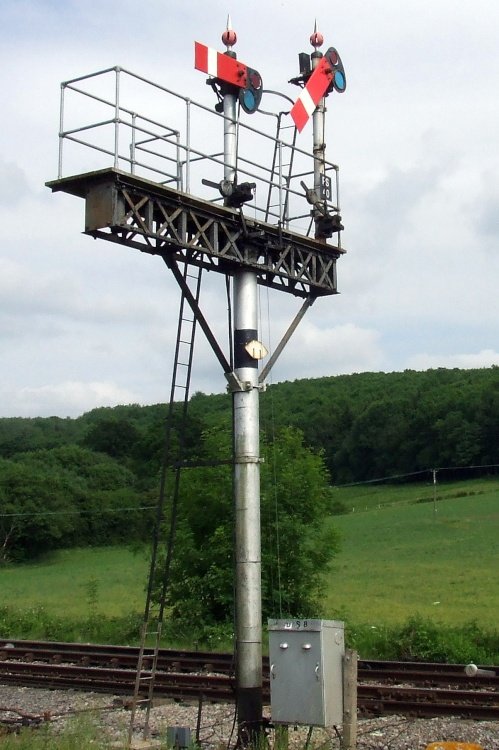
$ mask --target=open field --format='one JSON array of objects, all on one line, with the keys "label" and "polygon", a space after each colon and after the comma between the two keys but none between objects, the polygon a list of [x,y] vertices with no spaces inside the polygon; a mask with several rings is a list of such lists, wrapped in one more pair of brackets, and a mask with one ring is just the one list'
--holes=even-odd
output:
[{"label": "open field", "polygon": [[[398,624],[417,614],[451,626],[477,619],[481,626],[497,628],[499,614],[499,480],[478,480],[439,485],[435,514],[432,485],[385,486],[367,485],[333,490],[347,509],[355,508],[355,512],[332,518],[343,535],[343,547],[328,577],[327,615],[376,626]],[[21,609],[43,607],[47,613],[82,619],[101,614],[116,616],[142,611],[148,567],[146,551],[135,553],[125,547],[61,550],[33,564],[0,567],[1,603]]]},{"label": "open field", "polygon": [[144,604],[146,579],[148,572],[147,552],[135,553],[123,547],[62,550],[54,553],[37,562],[0,568],[0,587],[2,603],[24,609],[43,606],[47,613],[83,619],[91,614],[105,614],[111,616],[125,615],[130,612],[142,612]]},{"label": "open field", "polygon": [[408,483],[404,484],[397,483],[385,484],[374,482],[332,488],[332,500],[340,501],[345,508],[347,512],[360,512],[372,510],[387,506],[396,506],[411,505],[415,503],[431,503],[435,500],[439,502],[446,499],[455,499],[493,493],[499,498],[499,477],[488,477],[471,480],[444,482],[438,480],[438,473],[435,487],[432,481]]},{"label": "open field", "polygon": [[332,568],[329,578],[327,606],[329,615],[346,615],[354,621],[374,625],[399,623],[416,614],[450,625],[456,625],[475,620],[483,626],[497,627],[499,612],[499,480],[481,480],[474,482],[437,485],[437,502],[433,504],[433,485],[412,485],[401,487],[362,486],[336,490],[345,507],[356,511],[333,519],[343,536],[343,547]]}]

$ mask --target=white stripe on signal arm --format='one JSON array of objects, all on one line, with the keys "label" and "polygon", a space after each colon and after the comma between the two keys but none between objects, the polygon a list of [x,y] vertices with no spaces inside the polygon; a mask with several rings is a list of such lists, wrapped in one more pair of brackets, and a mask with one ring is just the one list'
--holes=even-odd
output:
[{"label": "white stripe on signal arm", "polygon": [[304,88],[300,96],[303,105],[305,110],[310,117],[316,109],[317,103],[313,100],[311,95],[307,88]]},{"label": "white stripe on signal arm", "polygon": [[218,53],[215,49],[207,47],[207,73],[212,76],[217,77],[218,71]]}]

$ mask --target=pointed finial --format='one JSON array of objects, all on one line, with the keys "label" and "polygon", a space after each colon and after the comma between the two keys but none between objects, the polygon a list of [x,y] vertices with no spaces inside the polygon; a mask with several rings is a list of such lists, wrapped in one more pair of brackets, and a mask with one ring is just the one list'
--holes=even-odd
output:
[{"label": "pointed finial", "polygon": [[317,31],[317,20],[315,19],[314,27],[314,31],[310,38],[310,42],[312,46],[316,49],[322,45],[324,41],[323,35]]},{"label": "pointed finial", "polygon": [[236,33],[232,28],[230,13],[227,18],[227,22],[226,29],[222,35],[222,41],[224,45],[226,45],[228,51],[237,41],[237,37]]}]

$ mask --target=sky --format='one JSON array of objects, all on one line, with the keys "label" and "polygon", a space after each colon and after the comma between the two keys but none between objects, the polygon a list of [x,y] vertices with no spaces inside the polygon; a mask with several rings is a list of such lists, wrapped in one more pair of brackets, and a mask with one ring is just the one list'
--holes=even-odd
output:
[{"label": "sky", "polygon": [[[499,365],[499,44],[499,4],[493,0],[351,0],[347,3],[254,0],[246,4],[211,1],[133,0],[2,0],[0,6],[2,119],[0,145],[0,417],[77,416],[95,407],[165,402],[169,397],[179,293],[173,277],[159,258],[83,235],[84,201],[61,193],[52,194],[44,183],[57,177],[60,82],[117,64],[212,108],[215,96],[193,64],[194,40],[224,51],[221,39],[228,12],[238,36],[237,57],[260,70],[265,86],[295,97],[299,91],[286,82],[298,73],[298,52],[309,51],[315,19],[328,47],[336,46],[345,65],[347,92],[327,98],[326,157],[340,166],[344,256],[338,261],[338,294],[320,299],[310,309],[270,375],[270,382],[359,372]],[[290,294],[261,294],[261,339],[272,352],[301,303]],[[191,392],[224,392],[226,382],[218,362],[200,333],[196,346]],[[212,273],[203,286],[201,307],[226,352],[227,308],[222,275]],[[300,136],[299,146],[311,148],[311,130],[309,125]]]}]

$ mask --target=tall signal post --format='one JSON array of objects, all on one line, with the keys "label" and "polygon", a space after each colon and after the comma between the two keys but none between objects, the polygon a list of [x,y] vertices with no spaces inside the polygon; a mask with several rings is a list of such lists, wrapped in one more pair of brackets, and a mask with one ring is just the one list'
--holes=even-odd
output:
[{"label": "tall signal post", "polygon": [[[324,130],[325,108],[325,99],[322,95],[312,115],[313,123],[313,144],[314,166],[314,190],[317,196],[321,196],[324,191],[326,177],[325,170],[325,149]],[[314,50],[311,56],[312,70],[316,70],[320,62],[323,58],[323,54],[319,51],[319,47],[323,45],[323,36],[317,30],[316,26],[310,40]],[[315,237],[318,237],[318,220],[320,216],[316,207],[314,211],[314,219],[316,227]]]},{"label": "tall signal post", "polygon": [[[233,280],[234,324],[234,368],[237,386],[232,389],[233,404],[234,496],[235,528],[235,602],[237,707],[239,725],[251,736],[260,725],[262,714],[262,640],[261,573],[259,411],[258,354],[249,347],[258,345],[258,319],[257,274],[252,270],[240,268],[235,271]],[[224,172],[225,190],[231,194],[224,200],[227,205],[237,189],[237,115],[238,95],[230,85],[222,85],[224,124]],[[238,39],[229,22],[221,40],[227,47],[226,55],[235,58],[232,48]]]},{"label": "tall signal post", "polygon": [[[195,42],[195,67],[211,76],[208,81],[219,98],[214,116],[223,120],[223,179],[218,183],[202,178],[201,183],[217,189],[223,204],[197,197],[191,187],[191,165],[196,162],[212,170],[221,168],[218,157],[192,148],[190,124],[193,101],[155,84],[152,92],[175,96],[186,105],[186,132],[184,140],[178,127],[166,127],[120,102],[120,77],[125,74],[147,84],[152,83],[121,68],[110,68],[62,84],[59,165],[58,178],[46,184],[55,192],[60,191],[85,199],[85,234],[160,256],[181,288],[182,298],[190,307],[196,321],[205,334],[225,374],[233,403],[233,464],[234,468],[236,669],[238,725],[241,742],[254,737],[262,722],[262,639],[259,416],[259,391],[272,367],[306,311],[317,297],[336,294],[336,260],[344,253],[338,237],[342,228],[338,200],[332,201],[331,170],[335,173],[337,198],[337,166],[326,163],[324,140],[324,98],[333,91],[344,92],[347,83],[340,58],[334,47],[321,54],[322,36],[316,29],[310,39],[314,53],[300,53],[300,76],[290,81],[303,89],[289,114],[299,132],[313,118],[312,169],[291,172],[295,151],[302,160],[310,154],[274,137],[274,164],[281,162],[275,155],[285,147],[292,153],[287,177],[259,165],[264,172],[273,172],[267,181],[268,197],[266,209],[259,208],[254,193],[255,183],[239,180],[241,173],[255,177],[255,152],[244,162],[252,167],[239,168],[239,107],[249,114],[257,112],[264,89],[259,72],[238,61],[233,48],[237,37],[229,22],[221,39],[227,48],[224,54]],[[199,291],[193,294],[187,283],[188,269],[216,271],[232,278],[234,319],[233,356],[227,360],[200,307]],[[267,353],[258,336],[257,285],[284,291],[304,300],[302,306],[264,368],[258,373],[258,361]],[[64,129],[65,91],[91,97],[99,107],[110,107],[112,117]],[[63,176],[63,148],[74,143],[115,158],[112,167]],[[115,98],[106,102],[100,90],[90,94],[83,86],[109,74],[115,77]],[[154,684],[154,669],[142,672],[143,638],[137,672],[136,694],[140,694],[142,674],[149,687],[149,706]],[[113,147],[104,148],[102,137],[90,142],[91,133],[112,125]],[[291,221],[311,217],[315,236],[290,228]],[[303,203],[303,197],[310,204],[308,214],[299,206],[297,216],[289,216],[290,202]],[[131,154],[125,157],[120,146],[120,128],[125,128]],[[157,661],[164,604],[164,587],[153,664]],[[151,563],[149,591],[161,570]],[[272,213],[271,196],[279,192],[279,213]],[[255,217],[244,216],[244,205],[254,201]],[[140,175],[139,167],[163,179]],[[164,516],[158,511],[157,531]],[[264,212],[264,219],[257,218],[256,209]],[[338,243],[328,242],[337,233]],[[260,132],[251,126],[252,137]],[[151,600],[148,592],[146,614]],[[153,163],[145,162],[153,154]]]}]

